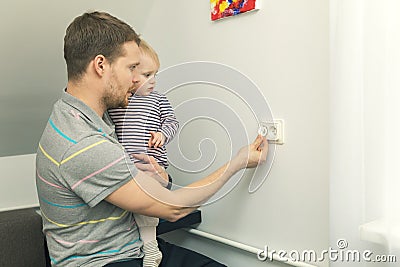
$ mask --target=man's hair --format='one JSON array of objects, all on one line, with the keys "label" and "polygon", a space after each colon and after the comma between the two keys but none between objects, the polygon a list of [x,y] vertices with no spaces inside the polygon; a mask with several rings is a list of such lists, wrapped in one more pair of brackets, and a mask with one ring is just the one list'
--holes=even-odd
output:
[{"label": "man's hair", "polygon": [[151,57],[158,67],[158,68],[160,67],[160,63],[158,55],[155,51],[145,40],[141,39],[139,46],[140,49],[142,53]]},{"label": "man's hair", "polygon": [[98,55],[103,55],[111,63],[117,58],[124,55],[124,51],[123,46],[126,42],[135,41],[138,46],[140,43],[140,38],[130,25],[107,13],[95,11],[85,13],[75,18],[72,23],[68,26],[64,39],[64,57],[66,61],[69,80],[79,80],[82,76],[91,60]]}]

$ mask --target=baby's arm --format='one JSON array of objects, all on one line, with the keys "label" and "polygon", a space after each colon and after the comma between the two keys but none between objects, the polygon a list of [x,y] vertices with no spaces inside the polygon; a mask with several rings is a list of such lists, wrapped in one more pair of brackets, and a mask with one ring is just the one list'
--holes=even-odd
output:
[{"label": "baby's arm", "polygon": [[173,109],[169,101],[165,95],[160,95],[160,111],[161,123],[159,132],[163,134],[165,138],[164,143],[167,144],[171,141],[177,132],[179,128],[179,124],[178,120],[177,120]]}]

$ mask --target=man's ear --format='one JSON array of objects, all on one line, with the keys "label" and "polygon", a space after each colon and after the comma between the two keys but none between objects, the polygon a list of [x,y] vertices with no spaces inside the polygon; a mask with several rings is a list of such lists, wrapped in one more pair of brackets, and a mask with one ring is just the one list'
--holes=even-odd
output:
[{"label": "man's ear", "polygon": [[104,75],[104,71],[106,66],[106,58],[102,55],[98,55],[94,58],[93,65],[94,63],[94,68],[96,72],[99,76],[103,76]]}]

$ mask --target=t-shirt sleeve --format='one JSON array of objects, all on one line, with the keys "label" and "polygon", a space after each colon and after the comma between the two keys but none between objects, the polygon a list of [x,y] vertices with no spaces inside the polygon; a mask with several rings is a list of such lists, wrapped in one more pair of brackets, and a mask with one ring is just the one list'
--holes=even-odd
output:
[{"label": "t-shirt sleeve", "polygon": [[113,192],[131,180],[137,174],[137,170],[122,146],[107,139],[99,135],[97,136],[88,137],[71,147],[65,155],[60,168],[62,178],[72,191],[91,207],[95,206]]}]

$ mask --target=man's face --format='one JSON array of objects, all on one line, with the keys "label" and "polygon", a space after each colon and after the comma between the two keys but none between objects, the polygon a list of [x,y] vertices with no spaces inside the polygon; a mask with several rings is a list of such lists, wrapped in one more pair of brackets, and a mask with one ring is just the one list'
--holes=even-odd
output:
[{"label": "man's face", "polygon": [[156,63],[151,56],[147,55],[148,54],[141,53],[139,71],[139,79],[138,88],[135,93],[137,95],[146,96],[150,94],[154,89],[156,83],[155,76],[158,71],[159,66]]},{"label": "man's face", "polygon": [[124,44],[123,49],[125,50],[125,54],[114,61],[111,66],[111,72],[109,78],[107,82],[105,95],[103,99],[104,103],[108,109],[113,108],[123,107],[127,107],[129,102],[128,98],[133,95],[134,91],[138,88],[139,76],[138,67],[140,59],[140,51],[136,43],[133,41]]}]

